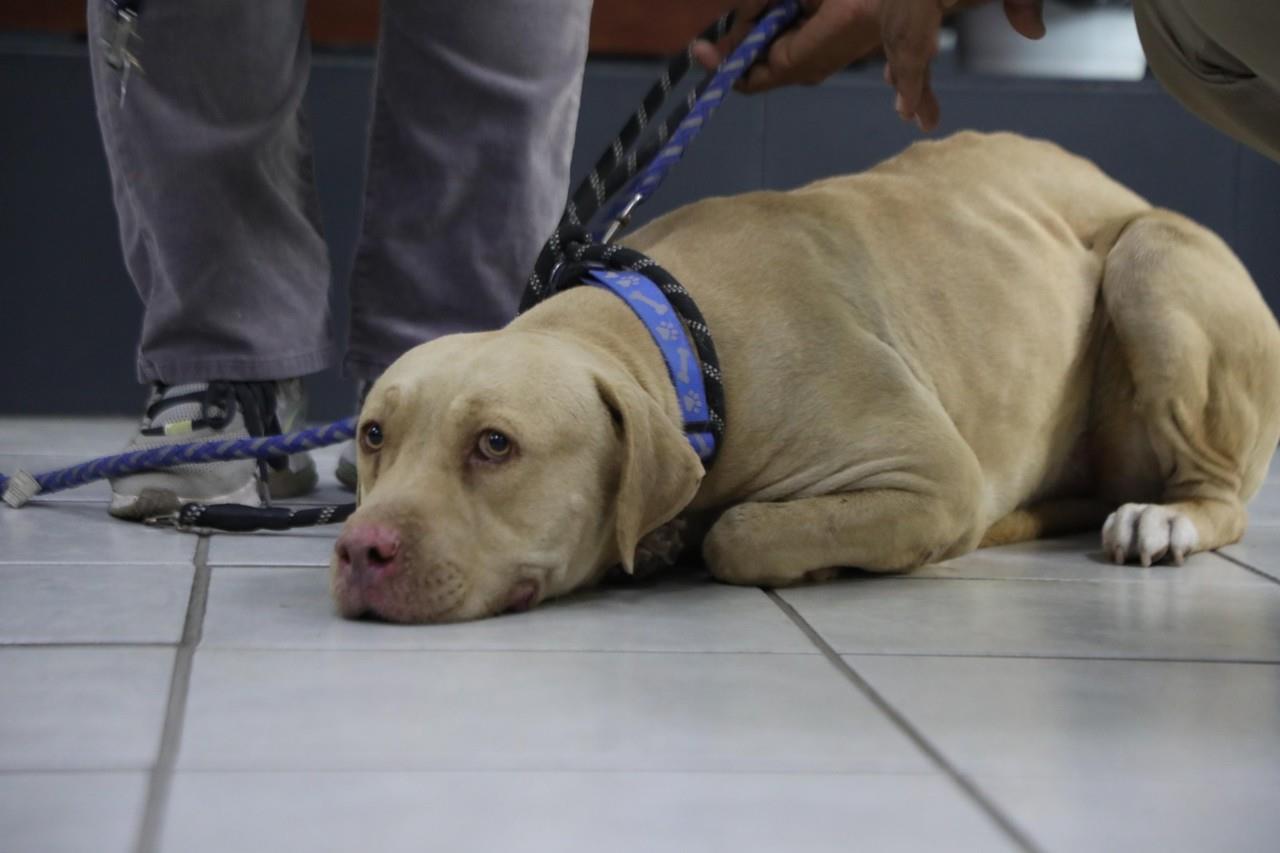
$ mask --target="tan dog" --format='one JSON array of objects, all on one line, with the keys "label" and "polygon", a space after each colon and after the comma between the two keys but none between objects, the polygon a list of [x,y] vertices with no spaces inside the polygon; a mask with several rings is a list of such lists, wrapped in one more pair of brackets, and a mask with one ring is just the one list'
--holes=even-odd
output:
[{"label": "tan dog", "polygon": [[1102,524],[1103,548],[1116,562],[1172,560],[1232,542],[1245,530],[1245,503],[1259,488],[1280,434],[1280,330],[1244,268],[1216,235],[1174,213],[1155,209],[1088,163],[1050,144],[1014,136],[966,134],[918,145],[861,175],[824,180],[790,193],[763,192],[693,204],[656,221],[625,241],[665,265],[695,297],[713,332],[725,377],[729,426],[720,458],[707,475],[681,433],[677,402],[662,359],[644,327],[620,299],[598,288],[577,287],[540,305],[498,332],[440,338],[406,354],[373,386],[360,417],[359,510],[348,522],[333,556],[332,589],[341,613],[405,621],[453,621],[521,609],[596,581],[613,564],[630,565],[640,537],[686,510],[723,510],[706,535],[702,553],[713,576],[729,583],[773,586],[829,577],[837,566],[899,572],[974,549]]}]

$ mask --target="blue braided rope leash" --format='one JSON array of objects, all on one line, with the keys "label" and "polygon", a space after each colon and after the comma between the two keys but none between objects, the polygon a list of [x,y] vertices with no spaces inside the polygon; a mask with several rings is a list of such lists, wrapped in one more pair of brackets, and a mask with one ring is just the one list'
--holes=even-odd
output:
[{"label": "blue braided rope leash", "polygon": [[[521,313],[551,295],[554,270],[570,255],[573,244],[610,242],[629,221],[634,209],[656,190],[737,82],[767,47],[801,12],[800,0],[782,0],[762,16],[742,43],[676,107],[664,122],[655,120],[673,89],[693,65],[692,44],[672,60],[622,130],[571,195],[558,226],[542,248],[526,285],[520,306]],[[731,27],[732,14],[724,15],[699,37],[715,42]],[[597,221],[597,214],[608,205],[608,215]]]},{"label": "blue braided rope leash", "polygon": [[[627,152],[648,123],[648,118],[670,93],[673,82],[692,65],[690,45],[664,72],[641,106],[571,199],[561,223],[544,247],[524,295],[530,305],[542,298],[554,266],[564,258],[567,246],[593,234],[599,235],[593,242],[610,240],[628,221],[634,208],[656,190],[737,81],[779,33],[801,13],[799,0],[782,0],[759,19],[749,35],[716,70],[691,93],[683,109],[677,110],[670,122],[678,122],[674,133],[667,122],[658,126],[656,137],[638,151]],[[103,479],[188,464],[264,458],[295,453],[339,443],[355,436],[355,417],[284,435],[174,445],[106,457],[36,475],[21,470],[10,476],[0,475],[0,491],[6,504],[17,509],[37,495],[64,490]],[[299,523],[314,524],[342,520],[354,505],[316,509],[316,519],[302,522],[292,519],[300,513],[266,508],[222,507],[188,504],[179,513],[178,524],[212,520],[220,509],[238,513],[229,529],[254,529],[250,516],[259,513],[260,526],[281,530]],[[604,225],[588,233],[581,228],[612,200]],[[731,18],[725,15],[703,35],[715,41],[728,30]],[[616,190],[621,184],[627,188],[621,195]],[[587,196],[588,204],[574,203]]]},{"label": "blue braided rope leash", "polygon": [[66,490],[99,480],[183,465],[246,459],[260,459],[291,454],[335,444],[353,437],[355,432],[355,418],[348,418],[336,422],[283,435],[212,440],[203,442],[167,446],[103,457],[69,467],[34,475],[22,470],[9,477],[0,475],[0,492],[8,506],[19,508],[36,495]]},{"label": "blue braided rope leash", "polygon": [[590,232],[594,240],[607,243],[626,225],[635,207],[650,197],[682,157],[685,151],[719,107],[736,82],[781,32],[797,18],[801,10],[799,0],[783,0],[759,19],[751,32],[698,89],[696,100],[668,140],[607,210],[603,226]]}]

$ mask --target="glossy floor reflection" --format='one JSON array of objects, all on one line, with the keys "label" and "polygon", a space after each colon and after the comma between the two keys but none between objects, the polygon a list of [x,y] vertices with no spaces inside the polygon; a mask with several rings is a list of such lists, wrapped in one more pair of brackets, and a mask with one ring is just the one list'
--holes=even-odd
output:
[{"label": "glossy floor reflection", "polygon": [[[1244,542],[1177,567],[1116,567],[1100,560],[1094,536],[982,551],[903,578],[855,578],[773,594],[684,577],[596,590],[519,615],[463,625],[408,627],[340,620],[329,604],[325,569],[335,530],[200,538],[110,520],[98,485],[0,516],[0,848],[17,851],[112,851],[727,850],[1272,850],[1280,833],[1280,514],[1280,477],[1270,479]],[[130,428],[125,420],[0,420],[0,471],[49,468],[116,449]],[[331,479],[336,451],[322,453],[323,499],[347,499]]]}]

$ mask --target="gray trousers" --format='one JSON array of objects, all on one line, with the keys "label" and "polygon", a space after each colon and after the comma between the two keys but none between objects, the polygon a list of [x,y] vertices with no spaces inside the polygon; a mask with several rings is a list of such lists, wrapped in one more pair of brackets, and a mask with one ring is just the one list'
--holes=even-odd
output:
[{"label": "gray trousers", "polygon": [[[305,0],[150,0],[142,6],[139,55],[146,74],[132,74],[122,103],[118,76],[100,56],[105,3],[88,0],[89,41],[97,111],[111,175],[125,261],[145,306],[137,360],[142,381],[261,380],[300,376],[334,365],[338,356],[328,304],[329,262],[322,234],[303,97],[309,73],[310,48],[304,25]],[[501,326],[513,315],[523,283],[564,204],[586,49],[591,0],[384,0],[360,240],[350,282],[351,319],[345,367],[354,378],[371,379],[406,349],[440,334]]]},{"label": "gray trousers", "polygon": [[1190,110],[1225,133],[1280,163],[1280,1],[1266,0],[1135,0],[1134,7],[1139,33],[1150,66],[1163,85]]}]

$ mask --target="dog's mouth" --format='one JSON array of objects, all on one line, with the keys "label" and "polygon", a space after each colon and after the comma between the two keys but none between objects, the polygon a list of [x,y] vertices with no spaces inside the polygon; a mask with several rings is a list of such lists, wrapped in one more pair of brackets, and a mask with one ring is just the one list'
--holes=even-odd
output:
[{"label": "dog's mouth", "polygon": [[447,603],[437,600],[426,606],[416,607],[412,589],[397,589],[397,585],[371,587],[337,576],[333,583],[333,597],[339,613],[344,619],[399,624],[429,624],[453,622],[512,613],[525,613],[541,602],[543,590],[542,585],[536,579],[524,578],[515,582],[504,596],[484,612],[462,616],[464,596],[449,596],[452,600]]},{"label": "dog's mouth", "polygon": [[343,618],[355,621],[371,621],[387,623],[406,624],[437,621],[436,614],[422,614],[412,613],[404,604],[389,596],[382,590],[368,588],[353,583],[335,584],[334,597],[338,611]]},{"label": "dog's mouth", "polygon": [[529,610],[538,603],[541,590],[540,585],[536,580],[527,578],[516,582],[508,594],[505,605],[500,612],[505,613],[522,613]]},{"label": "dog's mouth", "polygon": [[406,555],[405,568],[393,575],[359,574],[335,565],[331,578],[331,593],[337,610],[343,618],[403,624],[415,624],[457,621],[467,597],[466,584],[461,573],[446,565],[424,576],[415,571],[412,555]]},{"label": "dog's mouth", "polygon": [[404,625],[448,623],[463,620],[456,615],[458,608],[435,612],[417,612],[393,602],[373,601],[351,597],[339,598],[338,607],[341,616],[348,620]]}]

